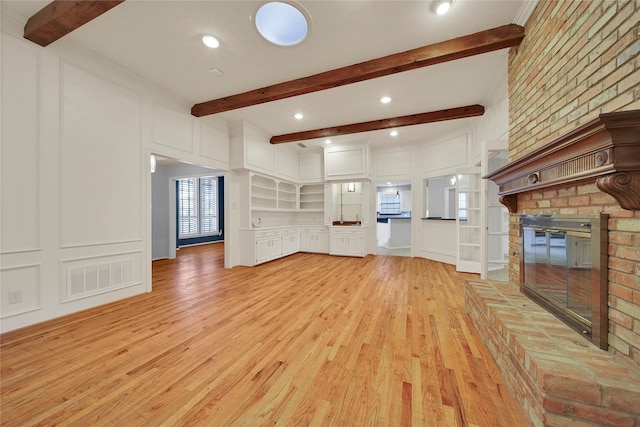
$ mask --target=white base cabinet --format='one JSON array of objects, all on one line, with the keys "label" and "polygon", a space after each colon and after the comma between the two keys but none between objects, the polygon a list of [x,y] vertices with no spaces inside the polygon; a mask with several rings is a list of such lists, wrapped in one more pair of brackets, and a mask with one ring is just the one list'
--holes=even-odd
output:
[{"label": "white base cabinet", "polygon": [[353,227],[295,226],[270,229],[248,229],[240,230],[240,236],[242,251],[240,265],[253,266],[273,260],[299,252],[319,253],[343,256],[364,257],[366,253],[366,227]]},{"label": "white base cabinet", "polygon": [[336,226],[331,227],[330,236],[330,254],[334,255],[360,257],[365,257],[365,238],[366,234],[363,227],[343,226]]},{"label": "white base cabinet", "polygon": [[240,265],[252,266],[256,265],[296,253],[300,250],[300,240],[298,228],[292,228],[286,228],[260,231],[254,230],[241,230],[240,233],[241,244],[243,248]]},{"label": "white base cabinet", "polygon": [[300,251],[300,235],[298,229],[289,229],[286,233],[282,234],[281,238],[282,244],[282,256],[290,255],[296,253]]},{"label": "white base cabinet", "polygon": [[326,227],[320,227],[316,228],[300,228],[300,250],[303,252],[322,253],[329,254],[329,234]]}]

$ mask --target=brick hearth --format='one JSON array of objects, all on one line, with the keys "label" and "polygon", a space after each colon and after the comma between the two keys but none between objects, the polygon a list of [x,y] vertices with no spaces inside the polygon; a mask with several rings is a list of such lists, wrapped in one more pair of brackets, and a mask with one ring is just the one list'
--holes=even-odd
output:
[{"label": "brick hearth", "polygon": [[505,283],[470,280],[465,285],[465,309],[499,366],[505,380],[515,396],[521,403],[534,426],[590,426],[594,425],[640,427],[640,372],[636,367],[621,360],[610,353],[599,349],[520,292],[518,286]]}]

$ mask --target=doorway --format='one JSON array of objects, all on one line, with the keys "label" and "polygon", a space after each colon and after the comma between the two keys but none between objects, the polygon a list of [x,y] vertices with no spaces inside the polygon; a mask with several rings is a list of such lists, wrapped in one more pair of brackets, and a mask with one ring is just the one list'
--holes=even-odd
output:
[{"label": "doorway", "polygon": [[152,228],[151,239],[151,255],[152,261],[162,259],[176,259],[176,246],[178,234],[177,229],[177,221],[176,184],[178,180],[185,177],[202,176],[223,176],[223,172],[211,168],[190,164],[177,159],[156,155],[155,172],[151,174],[151,224]]},{"label": "doorway", "polygon": [[379,255],[412,256],[412,198],[410,182],[385,182],[376,183],[376,252]]}]

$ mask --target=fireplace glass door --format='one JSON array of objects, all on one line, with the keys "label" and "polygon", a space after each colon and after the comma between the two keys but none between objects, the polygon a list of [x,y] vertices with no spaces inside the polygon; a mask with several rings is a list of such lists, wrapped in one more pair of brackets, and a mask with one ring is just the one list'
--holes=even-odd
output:
[{"label": "fireplace glass door", "polygon": [[524,259],[525,263],[524,278],[524,286],[558,306],[579,317],[584,321],[591,322],[591,241],[589,232],[581,232],[555,228],[533,227],[524,227]]},{"label": "fireplace glass door", "polygon": [[608,318],[607,291],[607,214],[566,215],[549,215],[520,215],[520,277],[521,291],[602,349],[607,349]]}]

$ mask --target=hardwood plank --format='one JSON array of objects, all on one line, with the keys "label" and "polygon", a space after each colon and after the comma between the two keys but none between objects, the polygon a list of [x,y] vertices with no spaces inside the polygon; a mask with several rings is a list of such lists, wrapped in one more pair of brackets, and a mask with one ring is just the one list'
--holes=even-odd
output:
[{"label": "hardwood plank", "polygon": [[245,92],[195,104],[190,111],[192,115],[199,117],[309,93],[328,89],[432,65],[519,45],[524,37],[524,28],[515,24],[510,24],[499,27],[409,50],[309,76]]},{"label": "hardwood plank", "polygon": [[44,47],[59,39],[78,28],[96,18],[124,1],[125,0],[54,0],[28,19],[24,29],[24,38],[30,40],[39,45]]},{"label": "hardwood plank", "polygon": [[370,131],[396,128],[414,125],[432,123],[463,118],[474,117],[480,116],[484,114],[484,107],[476,104],[467,106],[403,116],[358,123],[341,125],[333,127],[310,130],[280,135],[276,135],[270,138],[270,144],[276,144],[285,143],[318,138],[323,138]]},{"label": "hardwood plank", "polygon": [[528,426],[522,410],[508,392],[491,356],[464,314],[462,279],[473,275],[455,273],[452,266],[418,258],[378,256],[353,258],[301,253],[252,268],[223,269],[223,243],[180,249],[177,259],[153,262],[153,292],[0,335],[0,397],[1,425],[216,425],[223,426],[272,425],[429,425]]}]

